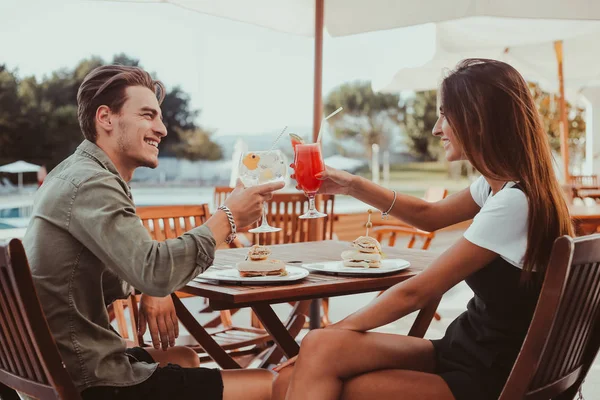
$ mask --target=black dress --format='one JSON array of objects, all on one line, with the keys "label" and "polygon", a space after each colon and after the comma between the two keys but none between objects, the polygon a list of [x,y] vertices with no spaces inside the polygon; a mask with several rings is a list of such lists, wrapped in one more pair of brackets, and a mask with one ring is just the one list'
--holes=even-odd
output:
[{"label": "black dress", "polygon": [[[444,379],[450,388],[456,400],[497,400],[517,357],[530,324],[540,291],[540,285],[532,284],[520,285],[521,270],[498,256],[494,261],[471,275],[465,281],[474,292],[474,296],[468,303],[467,310],[451,323],[442,339],[432,341],[436,352],[436,373]],[[535,272],[532,281],[536,281]]]}]

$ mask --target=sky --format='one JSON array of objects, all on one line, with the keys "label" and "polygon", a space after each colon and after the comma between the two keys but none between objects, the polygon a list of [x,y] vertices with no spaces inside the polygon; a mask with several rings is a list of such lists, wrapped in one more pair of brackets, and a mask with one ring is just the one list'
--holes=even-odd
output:
[{"label": "sky", "polygon": [[[191,96],[192,107],[202,110],[198,123],[221,134],[234,134],[269,132],[288,126],[305,127],[309,131],[312,123],[314,40],[310,38],[291,35],[247,24],[192,12],[169,4],[143,4],[82,0],[0,0],[0,64],[6,64],[10,70],[18,69],[18,77],[34,75],[40,78],[60,68],[72,68],[82,59],[95,54],[109,61],[114,54],[123,52],[140,60],[142,67],[152,72],[169,87],[178,85]],[[338,85],[348,81],[392,78],[394,70],[424,63],[433,55],[434,29],[428,25],[423,26],[335,38],[326,35],[324,46],[323,91],[325,95]]]}]

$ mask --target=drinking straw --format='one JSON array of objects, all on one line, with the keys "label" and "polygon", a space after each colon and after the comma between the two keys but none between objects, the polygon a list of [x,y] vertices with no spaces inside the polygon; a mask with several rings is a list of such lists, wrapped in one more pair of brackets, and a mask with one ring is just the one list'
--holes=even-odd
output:
[{"label": "drinking straw", "polygon": [[338,113],[343,110],[343,107],[340,107],[337,109],[322,120],[322,122],[320,126],[319,132],[316,143],[320,143],[321,137],[322,136],[323,122],[324,122]]},{"label": "drinking straw", "polygon": [[276,144],[282,136],[286,130],[287,130],[288,126],[285,126],[273,143],[270,148],[269,151],[273,150]]}]

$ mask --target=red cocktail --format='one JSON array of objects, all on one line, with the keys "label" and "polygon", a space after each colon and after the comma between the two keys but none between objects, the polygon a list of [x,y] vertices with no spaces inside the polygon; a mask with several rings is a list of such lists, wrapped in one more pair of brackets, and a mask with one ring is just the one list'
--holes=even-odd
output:
[{"label": "red cocktail", "polygon": [[295,176],[299,186],[305,193],[309,200],[309,212],[299,217],[304,219],[309,218],[318,218],[325,217],[326,214],[321,213],[315,209],[314,198],[321,185],[321,180],[317,179],[316,175],[324,171],[325,167],[321,152],[321,148],[319,143],[311,144],[295,144],[294,149],[294,154]]}]

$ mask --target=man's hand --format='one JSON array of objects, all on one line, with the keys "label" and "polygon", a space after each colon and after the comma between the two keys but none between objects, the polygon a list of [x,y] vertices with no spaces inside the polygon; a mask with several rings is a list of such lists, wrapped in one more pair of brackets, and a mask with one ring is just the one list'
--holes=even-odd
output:
[{"label": "man's hand", "polygon": [[271,199],[274,191],[281,189],[286,185],[282,182],[274,182],[246,188],[239,179],[234,190],[228,197],[224,204],[232,211],[236,224],[241,228],[248,226],[257,221],[262,216],[263,203]]},{"label": "man's hand", "polygon": [[139,317],[138,336],[143,336],[146,331],[146,325],[148,326],[151,334],[153,346],[157,349],[161,348],[166,351],[168,347],[175,345],[175,340],[179,335],[179,326],[173,302],[171,296],[163,297],[154,297],[142,294],[139,309]]}]

